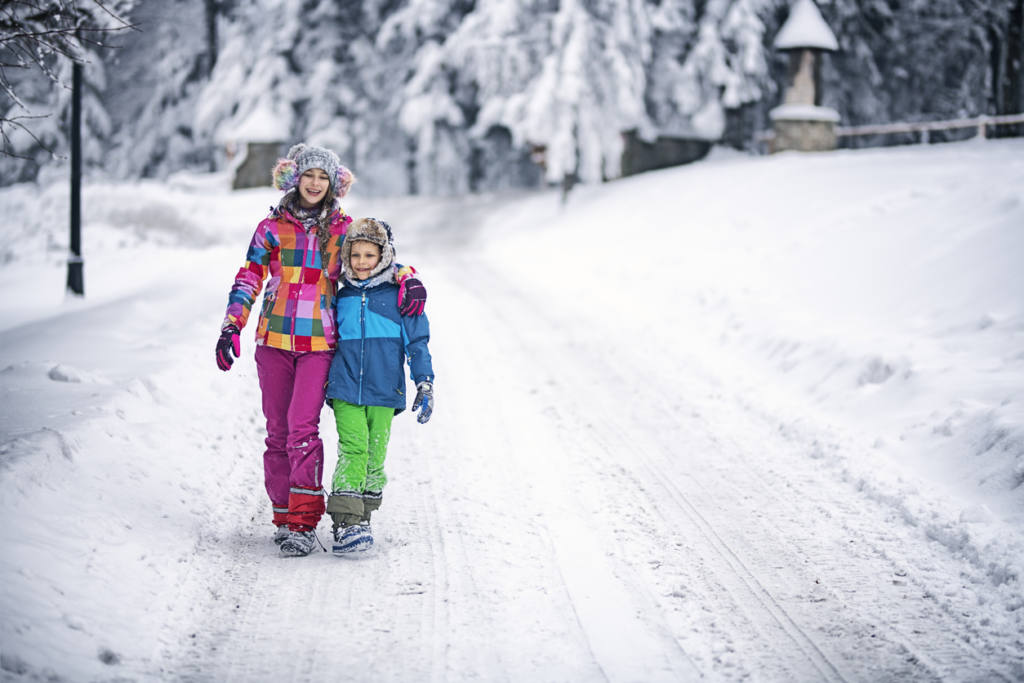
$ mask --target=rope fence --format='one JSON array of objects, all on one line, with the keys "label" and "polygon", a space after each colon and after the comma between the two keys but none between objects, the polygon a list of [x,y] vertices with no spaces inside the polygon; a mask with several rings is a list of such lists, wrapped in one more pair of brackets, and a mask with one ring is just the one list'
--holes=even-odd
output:
[{"label": "rope fence", "polygon": [[961,129],[966,128],[976,128],[979,137],[986,138],[989,126],[1024,123],[1024,113],[1008,115],[987,116],[927,122],[908,122],[844,127],[840,126],[836,128],[836,137],[843,137],[897,133],[922,133],[922,143],[926,143],[930,140],[928,134],[933,131]]},{"label": "rope fence", "polygon": [[[835,133],[840,142],[845,138],[851,141],[861,136],[920,133],[919,143],[926,144],[931,143],[931,133],[938,131],[948,131],[971,128],[977,129],[977,136],[982,139],[987,139],[990,128],[997,126],[1024,124],[1024,113],[1004,115],[992,115],[936,121],[916,122],[902,122],[853,126],[836,126]],[[762,145],[768,145],[775,136],[771,131],[764,131],[756,136],[756,141]]]}]

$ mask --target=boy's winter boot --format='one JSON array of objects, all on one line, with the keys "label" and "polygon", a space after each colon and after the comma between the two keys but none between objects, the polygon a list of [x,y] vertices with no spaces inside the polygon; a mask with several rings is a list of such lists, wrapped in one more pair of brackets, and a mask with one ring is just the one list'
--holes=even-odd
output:
[{"label": "boy's winter boot", "polygon": [[312,529],[305,529],[297,531],[290,528],[287,535],[280,544],[280,555],[287,557],[300,557],[308,555],[313,549],[316,540],[315,531]]},{"label": "boy's winter boot", "polygon": [[290,532],[287,526],[283,524],[278,526],[277,526],[273,535],[272,539],[275,545],[279,545],[286,539]]},{"label": "boy's winter boot", "polygon": [[357,552],[363,552],[369,550],[373,544],[372,532],[368,521],[355,524],[334,527],[334,540],[332,552],[337,555],[344,555]]}]

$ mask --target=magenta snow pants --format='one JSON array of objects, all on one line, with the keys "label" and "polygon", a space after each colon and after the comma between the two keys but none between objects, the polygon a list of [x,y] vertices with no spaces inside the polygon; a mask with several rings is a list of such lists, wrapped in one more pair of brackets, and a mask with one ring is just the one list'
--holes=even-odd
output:
[{"label": "magenta snow pants", "polygon": [[262,396],[262,405],[267,425],[266,450],[264,454],[265,485],[273,508],[275,525],[287,524],[298,530],[316,527],[325,509],[322,479],[324,452],[318,429],[321,411],[324,404],[328,372],[334,351],[293,352],[260,345],[256,347],[255,356]]}]

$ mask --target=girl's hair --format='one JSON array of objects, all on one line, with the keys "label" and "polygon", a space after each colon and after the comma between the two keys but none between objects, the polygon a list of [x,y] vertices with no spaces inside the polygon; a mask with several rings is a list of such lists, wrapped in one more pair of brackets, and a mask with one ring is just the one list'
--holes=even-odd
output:
[{"label": "girl's hair", "polygon": [[336,194],[333,188],[329,186],[327,192],[322,200],[321,209],[317,219],[317,235],[321,258],[322,268],[326,274],[329,265],[328,260],[328,246],[330,238],[330,221],[336,198]]}]

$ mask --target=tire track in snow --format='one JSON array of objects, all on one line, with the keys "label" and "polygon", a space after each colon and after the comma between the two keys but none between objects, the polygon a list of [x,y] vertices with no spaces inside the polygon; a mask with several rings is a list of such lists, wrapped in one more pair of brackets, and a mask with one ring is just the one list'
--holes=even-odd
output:
[{"label": "tire track in snow", "polygon": [[[757,575],[733,548],[732,543],[700,511],[700,507],[711,502],[707,500],[700,506],[692,501],[692,492],[686,492],[673,482],[674,477],[654,466],[648,454],[646,460],[640,457],[634,462],[647,468],[649,476],[641,477],[642,485],[661,488],[673,504],[672,509],[682,512],[688,523],[699,531],[704,543],[699,545],[702,559],[711,563],[711,572],[749,621],[752,628],[769,642],[770,646],[783,661],[766,662],[760,666],[781,667],[785,673],[779,672],[779,679],[841,681],[849,680],[772,594],[759,579]],[[600,434],[615,428],[614,421],[602,420],[590,438],[601,443],[610,455],[616,450],[611,444],[620,444],[635,441],[621,431],[607,442]],[[671,511],[664,519],[674,526],[679,524],[672,519],[677,515]],[[792,648],[779,648],[780,644],[788,641]],[[795,651],[800,655],[793,657]]]},{"label": "tire track in snow", "polygon": [[[776,656],[796,652],[800,656],[784,655],[782,660],[763,662],[758,666],[773,669],[778,680],[850,681],[851,677],[834,659],[776,597],[761,578],[762,568],[754,568],[744,557],[750,555],[741,533],[718,520],[713,522],[701,510],[713,510],[722,506],[713,496],[733,491],[747,497],[758,494],[756,484],[735,481],[736,468],[729,468],[729,481],[716,481],[709,492],[706,485],[709,468],[703,467],[689,470],[680,477],[670,465],[669,456],[676,448],[675,444],[653,436],[641,440],[631,435],[638,431],[635,424],[627,425],[621,416],[609,411],[609,419],[603,420],[593,428],[594,438],[607,453],[614,453],[614,444],[633,442],[641,456],[633,463],[642,466],[648,475],[637,478],[637,486],[649,490],[658,489],[665,493],[654,502],[667,498],[672,504],[667,508],[655,503],[658,514],[671,526],[681,526],[675,515],[678,511],[703,539],[704,559],[714,558],[712,568],[715,578],[730,595],[756,632],[768,639],[771,648],[777,650]],[[650,424],[679,422],[679,416],[654,408],[658,416],[648,416]],[[595,358],[590,358],[606,380],[618,376],[617,370]],[[774,547],[753,557],[764,558],[770,553],[790,555],[792,551],[783,549],[782,539]],[[706,447],[707,452],[721,449],[721,444],[711,432]],[[629,377],[634,383],[644,376],[634,368]],[[693,420],[687,420],[684,426],[690,430],[694,427]],[[640,382],[649,387],[654,387],[645,376]],[[655,429],[640,429],[650,435],[658,434]],[[792,648],[784,649],[778,645],[788,641]],[[707,429],[712,425],[696,425],[700,429]],[[744,525],[752,526],[756,523],[748,519]],[[679,480],[691,482],[684,487]]]},{"label": "tire track in snow", "polygon": [[[789,663],[787,669],[801,678],[813,672],[813,677],[819,680],[842,681],[846,680],[837,667],[777,601],[690,500],[660,472],[653,470],[655,479],[668,486],[675,504],[700,531],[708,547],[718,558],[717,565],[738,604],[744,607],[758,632],[789,640],[801,654],[802,664]],[[521,293],[502,281],[501,298],[503,309],[492,313],[501,337],[510,337],[509,352],[529,350],[531,358],[550,376],[577,374],[567,384],[580,387],[592,385],[602,374],[589,365],[593,358],[586,358],[581,362],[566,363],[566,356],[552,358],[537,346],[536,329],[533,337],[523,334],[517,323],[528,319],[543,330],[542,336],[557,337],[561,327],[545,315],[542,309],[525,299]],[[599,619],[587,617],[592,613],[587,597],[591,594],[586,585],[600,586],[614,597],[605,607],[616,605],[620,614],[628,615],[629,610],[617,596],[619,580],[606,576],[595,579],[594,574],[600,572],[600,565],[581,563],[560,554],[559,562],[571,593],[575,592],[576,611],[596,653],[614,650],[615,637],[607,631]],[[591,439],[615,423],[614,410],[602,415]],[[569,542],[572,533],[559,533],[558,526],[548,523],[556,541]],[[621,430],[611,442],[618,444],[629,444],[631,440]],[[493,273],[488,276],[492,286],[498,286],[499,280]],[[585,416],[579,415],[575,423],[586,424]],[[604,443],[605,451],[612,455],[615,450]],[[691,659],[687,656],[692,671],[697,670]],[[684,654],[677,641],[672,644]],[[496,296],[493,287],[487,295]],[[752,603],[757,609],[749,615]],[[516,311],[508,310],[513,303]]]},{"label": "tire track in snow", "polygon": [[[817,578],[823,579],[819,601],[824,602],[824,593],[841,602],[845,612],[872,631],[870,638],[858,638],[862,649],[851,651],[870,662],[864,650],[878,648],[881,641],[890,642],[885,670],[869,670],[866,675],[873,680],[974,678],[982,670],[987,680],[1015,680],[1013,644],[1006,646],[997,628],[985,634],[970,619],[970,600],[954,609],[949,579],[984,584],[984,578],[968,579],[965,572],[971,568],[939,546],[921,539],[919,527],[859,496],[853,483],[840,484],[849,491],[836,499],[834,487],[817,485],[818,478],[828,475],[811,456],[821,435],[804,435],[796,442],[791,434],[779,444],[756,440],[758,435],[771,436],[780,422],[742,396],[726,401],[702,402],[702,411],[716,414],[721,423],[723,409],[733,421],[738,407],[747,427],[728,434],[719,452],[730,458],[729,477],[749,494],[760,492],[760,497],[748,509],[770,509],[784,512],[771,518],[788,527],[776,537],[802,540],[796,550],[815,570]],[[799,520],[828,519],[835,545],[827,548],[801,530]],[[768,556],[767,535],[750,535],[737,528],[733,536],[744,539],[756,556]],[[745,455],[765,451],[777,466],[766,468]],[[660,380],[632,367],[630,377],[642,376],[651,386],[659,386]],[[720,470],[703,470],[691,476],[708,482],[710,473],[722,478]],[[907,569],[933,566],[930,583],[922,572]],[[672,419],[669,410],[654,408],[662,421]],[[662,457],[659,467],[668,473],[669,463]],[[704,508],[714,508],[710,500]],[[837,556],[843,561],[837,569]]]},{"label": "tire track in snow", "polygon": [[[811,635],[780,601],[759,577],[760,570],[749,566],[742,553],[733,546],[740,536],[732,533],[728,538],[700,510],[704,505],[695,502],[692,495],[703,487],[696,481],[684,491],[664,467],[655,464],[656,459],[665,461],[672,449],[671,444],[646,443],[657,456],[642,459],[652,476],[643,480],[660,482],[694,526],[700,529],[708,544],[728,570],[723,573],[740,603],[759,605],[760,615],[750,615],[760,631],[781,633],[800,652],[816,678],[824,680],[846,680],[852,676],[838,661],[837,653],[826,653],[817,637]],[[595,356],[586,357],[575,363],[565,363],[565,357],[556,358],[557,368],[542,352],[532,355],[548,374],[577,374],[566,383],[572,386],[585,386],[593,383],[596,377],[609,378],[617,376],[621,367]],[[518,311],[505,313],[502,330],[514,330],[513,320],[527,319],[555,336],[560,327],[518,292],[506,284],[501,292],[503,305],[508,306],[510,298],[516,301]],[[613,433],[603,439],[605,450],[613,457],[609,464],[614,465],[614,444],[631,443],[636,438],[626,432],[636,432],[635,425],[626,426],[613,408],[592,419],[591,431]],[[891,631],[891,647],[904,650],[909,661],[905,671],[916,671],[916,675],[932,675],[948,669],[949,661],[945,665],[931,664],[925,656],[918,657],[913,654],[918,649],[899,633]],[[846,616],[843,628],[854,630],[868,626]],[[678,415],[661,410],[665,424],[678,420]],[[589,416],[577,414],[575,424],[586,424]],[[530,341],[520,335],[517,342],[529,349]],[[633,375],[630,380],[635,384],[650,378]],[[747,481],[748,486],[764,488],[767,484]],[[791,662],[788,666],[800,671],[802,666]],[[575,434],[566,440],[570,444],[581,435]],[[824,625],[811,621],[811,625],[820,630]],[[700,424],[701,429],[710,429],[712,425]],[[717,490],[725,490],[722,483],[716,484]],[[885,622],[875,625],[886,631]],[[496,284],[492,273],[490,283]],[[715,503],[706,501],[713,508]]]},{"label": "tire track in snow", "polygon": [[426,608],[423,612],[422,631],[429,634],[430,661],[430,680],[435,681],[447,680],[446,653],[444,634],[449,633],[446,597],[451,593],[447,570],[449,555],[439,516],[438,505],[439,498],[434,485],[434,478],[432,474],[419,488],[415,517],[427,528],[424,537],[430,561],[430,597]]},{"label": "tire track in snow", "polygon": [[[921,542],[919,523],[868,499],[866,508],[855,508],[850,504],[809,495],[806,487],[800,501],[811,513],[831,520],[850,546],[857,546],[856,560],[864,567],[871,567],[871,575],[878,577],[873,595],[859,590],[856,578],[833,578],[828,581],[842,591],[844,604],[867,621],[874,617],[874,627],[905,648],[908,661],[918,664],[937,680],[977,678],[982,670],[986,680],[1012,681],[1018,678],[1012,669],[1015,657],[1019,671],[1024,665],[1013,644],[1004,643],[998,632],[988,632],[969,618],[972,614],[970,601],[955,605],[955,597],[948,594],[944,600],[939,595],[950,591],[935,586],[934,579],[956,577],[955,581],[985,586],[988,577],[970,577],[971,567],[940,544]],[[817,440],[823,437],[812,433],[795,435],[790,427],[786,435],[807,454],[821,448]],[[892,612],[889,620],[877,620],[878,604],[897,604],[912,595],[914,600],[913,610]],[[769,414],[743,400],[742,404],[748,413],[767,427],[775,422]],[[780,486],[775,472],[752,472],[768,488]],[[851,496],[859,495],[855,482],[848,482]],[[819,556],[815,565],[828,566],[827,557]],[[923,572],[922,567],[939,567],[943,569]],[[944,624],[937,635],[935,624]],[[794,501],[781,500],[792,508]]]},{"label": "tire track in snow", "polygon": [[[665,676],[665,680],[699,679],[700,671],[688,655],[671,637],[667,630],[645,623],[642,614],[651,612],[653,606],[630,590],[630,586],[609,567],[594,539],[576,526],[560,523],[560,516],[553,515],[546,525],[561,575],[572,600],[572,606],[581,627],[585,632],[594,657],[608,681],[630,680],[634,677],[637,661],[652,663],[661,662],[651,674],[657,677]],[[675,661],[681,658],[687,666]]]},{"label": "tire track in snow", "polygon": [[[168,633],[157,666],[159,679],[181,681],[313,680],[331,671],[365,671],[368,653],[387,652],[390,656],[372,660],[381,680],[445,680],[446,674],[442,639],[446,629],[443,596],[446,590],[444,546],[419,529],[437,530],[435,502],[426,490],[421,503],[415,490],[388,500],[389,506],[402,511],[397,525],[386,524],[382,546],[351,562],[318,548],[307,558],[281,558],[271,541],[267,502],[263,493],[259,454],[262,450],[262,424],[239,418],[237,427],[251,436],[241,447],[249,455],[235,459],[242,472],[237,483],[241,494],[216,497],[210,527],[197,542],[175,609],[190,615],[185,633]],[[317,531],[322,543],[330,543],[330,519],[326,516]],[[322,433],[328,454],[333,450],[329,428]]]},{"label": "tire track in snow", "polygon": [[[770,633],[782,634],[782,639],[787,639],[797,648],[816,671],[815,680],[846,681],[847,679],[799,624],[792,618],[787,610],[778,602],[750,568],[733,549],[684,492],[669,477],[661,476],[660,481],[686,515],[698,528],[730,571],[726,577],[733,595],[738,598],[741,605],[748,606],[753,602],[758,605],[762,614],[759,618],[760,626]],[[793,672],[803,677],[808,672]],[[777,635],[773,640],[780,640]]]},{"label": "tire track in snow", "polygon": [[[826,624],[860,645],[826,655],[802,628],[796,639],[809,641],[841,678],[851,678],[850,667],[858,668],[867,680],[938,680],[971,678],[983,670],[991,680],[1014,680],[1014,655],[999,645],[1003,633],[982,634],[968,619],[970,604],[951,610],[950,598],[936,599],[940,590],[905,570],[915,562],[907,553],[922,552],[930,557],[934,549],[920,547],[921,540],[905,536],[902,543],[879,543],[891,523],[868,502],[866,507],[853,507],[848,500],[858,500],[852,487],[846,500],[825,499],[833,489],[806,482],[793,487],[795,480],[774,470],[766,471],[748,457],[768,444],[774,457],[786,450],[794,473],[805,476],[810,458],[802,453],[803,463],[792,462],[793,444],[788,441],[780,445],[754,441],[753,433],[771,437],[772,432],[743,400],[731,406],[720,405],[719,424],[738,426],[736,408],[741,408],[744,423],[742,444],[727,433],[723,443],[710,431],[708,437],[717,443],[717,452],[729,458],[728,469],[702,467],[683,476],[694,484],[682,488],[667,455],[674,451],[671,439],[653,437],[646,461],[654,476],[649,479],[674,492],[724,544],[723,531],[733,540],[724,549],[742,564],[744,557],[765,558],[773,554],[766,534],[755,534],[712,521],[699,511],[721,508],[703,492],[713,482],[712,490],[723,491],[732,486],[757,503],[747,503],[746,510],[791,510],[775,520],[789,526],[782,535],[774,534],[777,542],[801,538],[800,520],[815,516],[830,520],[836,536],[845,536],[850,546],[814,553],[819,544],[807,538],[786,554],[805,558],[820,576],[830,576],[812,601],[825,603],[824,594],[834,590],[831,597],[840,601],[844,614],[834,614]],[[659,395],[671,395],[662,378],[648,373],[644,367],[590,358],[608,381],[643,384]],[[671,424],[679,415],[656,403],[647,415],[634,414],[630,425],[614,413],[597,428],[611,433],[606,443],[621,443],[636,424]],[[777,586],[785,571],[743,566],[793,625],[798,624],[759,577],[771,576]],[[947,564],[942,571],[932,572],[939,578],[960,576],[965,569],[942,552],[931,561]],[[787,487],[805,506],[813,501],[811,512],[796,509],[794,497],[784,498],[774,493]],[[893,585],[913,584],[921,591],[915,597]],[[851,563],[835,570],[836,557],[845,557]],[[902,606],[881,618],[879,611],[894,605]],[[1002,649],[1002,655],[993,660],[992,647]],[[852,554],[853,548],[869,548],[869,553]],[[934,626],[953,621],[953,629]],[[854,569],[853,575],[843,575],[847,566]],[[909,528],[897,522],[896,531]],[[898,563],[893,555],[907,558]],[[705,400],[702,410],[712,407]]]},{"label": "tire track in snow", "polygon": [[[236,536],[211,536],[198,545],[192,587],[184,597],[194,601],[195,623],[190,644],[173,654],[165,669],[174,672],[173,680],[187,681],[312,680],[332,671],[364,671],[371,652],[375,675],[381,680],[445,680],[447,676],[442,637],[447,632],[443,598],[446,586],[443,546],[417,530],[429,516],[430,498],[426,505],[413,503],[409,524],[387,533],[382,546],[357,559],[337,558],[317,547],[308,558],[281,558],[269,539],[269,525],[257,524],[258,531],[247,530]],[[255,517],[261,519],[265,512],[264,500],[254,504]],[[318,532],[323,542],[330,542],[322,524]],[[379,658],[377,652],[387,652],[392,656]],[[416,540],[407,540],[410,527]]]},{"label": "tire track in snow", "polygon": [[[631,422],[609,411],[610,418],[596,427],[605,449],[611,452],[612,445],[629,439],[639,423],[650,437],[641,441],[645,457],[638,459],[651,475],[638,479],[638,486],[657,487],[667,492],[701,531],[732,570],[719,576],[736,598],[741,609],[748,607],[753,597],[820,671],[814,678],[824,680],[860,678],[867,680],[944,680],[954,671],[964,676],[984,660],[983,652],[965,653],[974,647],[966,642],[936,643],[931,631],[912,633],[878,617],[879,598],[886,590],[875,591],[877,581],[865,577],[894,575],[896,567],[882,553],[874,557],[853,556],[845,547],[816,555],[808,550],[818,544],[801,536],[800,519],[808,519],[806,512],[797,511],[790,502],[772,492],[792,483],[792,475],[769,483],[748,456],[768,444],[734,442],[739,418],[726,405],[717,422],[689,421],[680,429],[708,430],[705,447],[720,465],[691,468],[681,475],[669,456],[676,449],[671,438],[660,436],[654,426],[678,421],[678,415],[656,405],[646,407],[648,414],[633,413]],[[823,591],[811,599],[821,605],[798,620],[765,583],[768,576],[776,587],[813,583],[814,577],[801,570],[799,559],[810,560],[813,570],[834,574],[827,584],[859,600],[858,610],[849,610],[849,596],[832,610],[822,596],[830,588],[815,586]],[[627,371],[591,357],[607,381],[640,383],[658,388],[660,379],[633,365]],[[816,503],[838,533],[866,543],[865,532],[846,521],[863,516],[864,510],[850,509],[839,515],[842,504],[826,508]],[[828,654],[800,623],[819,631],[825,626],[843,636],[841,642],[832,636]],[[702,511],[720,511],[724,508],[716,496],[734,491],[742,501],[713,521]],[[758,510],[791,511],[787,514],[770,514],[771,521],[787,528],[777,534],[753,513]],[[907,619],[921,621],[918,610],[944,621],[926,605],[914,607]],[[747,612],[757,628],[771,635],[771,622]],[[816,487],[812,483],[793,492],[803,498]],[[831,569],[841,555],[851,562],[837,571]],[[732,433],[716,436],[715,425],[729,425]],[[773,566],[765,558],[787,557]],[[851,576],[842,576],[847,567],[855,569]],[[747,424],[739,432],[750,439]],[[1005,675],[992,671],[988,674],[1003,680]],[[806,672],[790,671],[790,675],[807,676]],[[711,407],[705,400],[701,413]],[[872,591],[863,591],[866,580]],[[876,664],[872,656],[885,658]],[[884,569],[874,569],[881,560]],[[853,675],[851,667],[861,671]]]},{"label": "tire track in snow", "polygon": [[[558,442],[542,420],[507,434],[501,428],[490,437],[531,459],[543,462],[543,473],[524,482],[529,489],[514,494],[511,504],[526,511],[533,509],[544,510],[529,525],[542,525],[538,531],[546,540],[547,554],[537,560],[554,563],[576,622],[586,639],[591,656],[606,680],[693,680],[700,677],[700,671],[663,625],[650,618],[658,613],[657,605],[640,591],[631,590],[640,583],[619,576],[627,567],[609,562],[573,491],[581,482],[572,478],[571,465],[551,450]],[[495,357],[516,372],[525,352],[530,353],[538,341],[529,328],[519,327],[523,320],[512,320],[492,308],[479,292],[459,288],[459,308],[476,326],[487,331],[487,344],[471,345],[471,357],[459,361],[479,363],[482,384],[501,386],[510,401],[534,403],[529,390],[519,384],[522,378],[503,375],[510,369],[495,370]],[[527,511],[527,520],[535,515]]]}]

